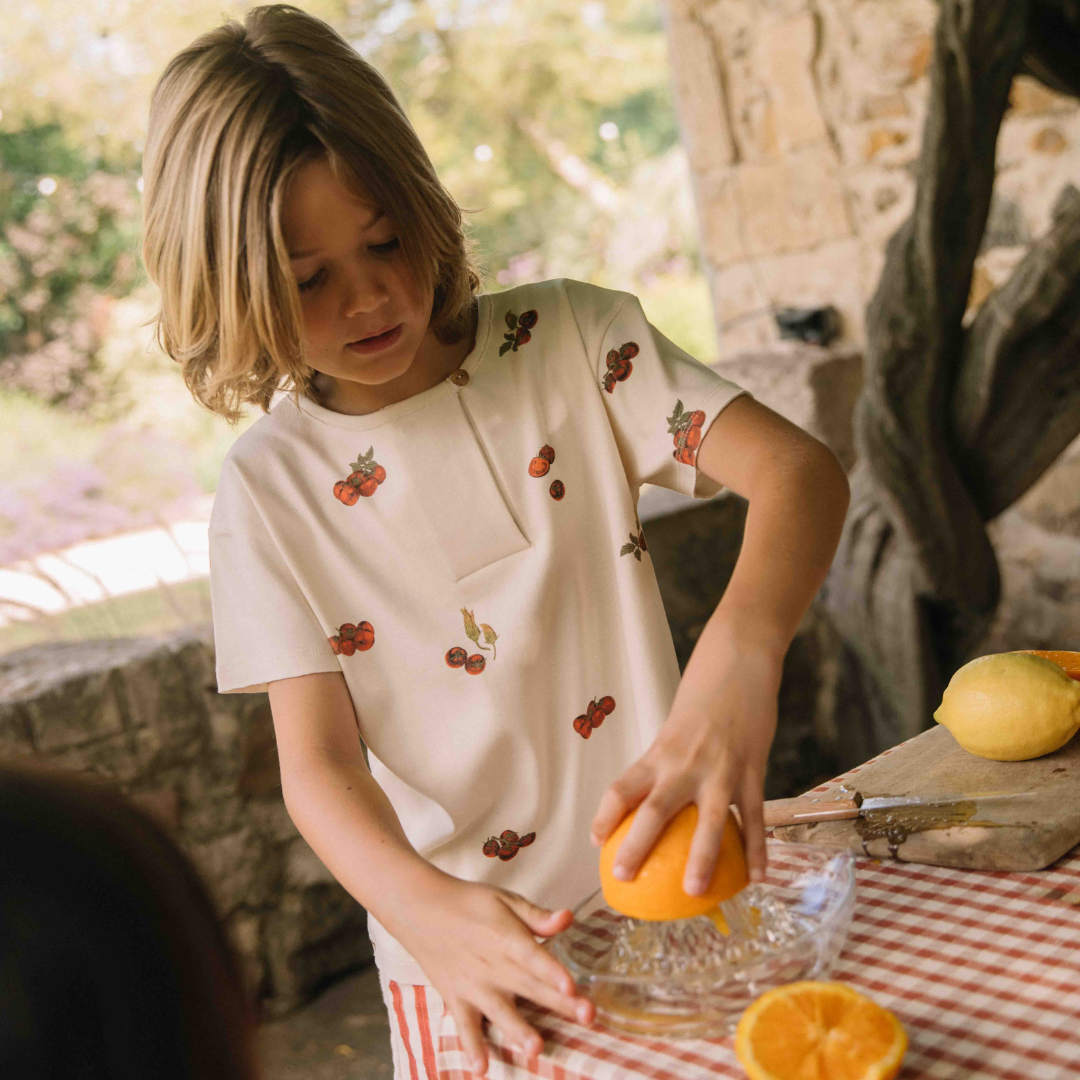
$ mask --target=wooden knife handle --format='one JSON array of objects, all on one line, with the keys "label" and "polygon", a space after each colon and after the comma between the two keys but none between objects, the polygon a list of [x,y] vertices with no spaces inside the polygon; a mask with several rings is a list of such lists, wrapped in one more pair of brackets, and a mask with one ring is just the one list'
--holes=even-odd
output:
[{"label": "wooden knife handle", "polygon": [[766,828],[791,825],[807,822],[856,818],[859,813],[859,803],[854,799],[834,799],[814,801],[804,797],[768,801],[764,803],[764,823]]}]

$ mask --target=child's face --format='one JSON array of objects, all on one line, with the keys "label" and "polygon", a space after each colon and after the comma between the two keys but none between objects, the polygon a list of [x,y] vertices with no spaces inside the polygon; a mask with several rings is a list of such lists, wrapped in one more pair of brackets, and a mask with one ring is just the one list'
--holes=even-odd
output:
[{"label": "child's face", "polygon": [[[368,199],[359,199],[337,181],[324,158],[303,165],[292,178],[283,203],[281,225],[300,292],[307,363],[313,368],[335,380],[339,397],[359,404],[382,405],[378,388],[404,375],[411,367],[427,331],[433,298],[432,290],[418,296],[392,222]],[[384,339],[363,341],[388,330]]]}]

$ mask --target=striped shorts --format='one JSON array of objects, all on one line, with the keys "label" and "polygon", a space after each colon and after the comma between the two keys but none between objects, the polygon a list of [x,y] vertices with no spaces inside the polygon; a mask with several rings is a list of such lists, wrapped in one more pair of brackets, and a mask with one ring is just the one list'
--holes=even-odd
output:
[{"label": "striped shorts", "polygon": [[[478,1076],[468,1066],[468,1059],[461,1047],[451,1017],[446,1017],[446,1035],[442,1042],[441,1071],[437,1065],[437,1053],[440,1048],[440,1035],[446,1010],[438,992],[433,986],[401,983],[385,978],[380,972],[380,987],[389,1014],[394,1080],[474,1080]],[[489,1044],[487,1080],[519,1080],[534,1075],[512,1063],[509,1052],[497,1050]]]}]

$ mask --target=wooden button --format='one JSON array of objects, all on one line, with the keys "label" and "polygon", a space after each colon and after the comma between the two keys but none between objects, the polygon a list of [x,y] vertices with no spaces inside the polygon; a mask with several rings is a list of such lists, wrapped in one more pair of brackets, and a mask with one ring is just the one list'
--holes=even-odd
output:
[{"label": "wooden button", "polygon": [[469,373],[463,369],[458,369],[450,375],[450,378],[453,383],[459,387],[464,386],[469,382]]}]

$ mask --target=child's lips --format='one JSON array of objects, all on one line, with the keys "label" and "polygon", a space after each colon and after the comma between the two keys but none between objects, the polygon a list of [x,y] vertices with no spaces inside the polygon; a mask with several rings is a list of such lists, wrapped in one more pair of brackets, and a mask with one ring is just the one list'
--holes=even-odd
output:
[{"label": "child's lips", "polygon": [[358,340],[347,344],[346,347],[353,351],[366,354],[376,352],[391,346],[399,340],[402,330],[402,323],[380,334]]}]

